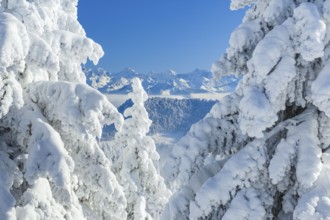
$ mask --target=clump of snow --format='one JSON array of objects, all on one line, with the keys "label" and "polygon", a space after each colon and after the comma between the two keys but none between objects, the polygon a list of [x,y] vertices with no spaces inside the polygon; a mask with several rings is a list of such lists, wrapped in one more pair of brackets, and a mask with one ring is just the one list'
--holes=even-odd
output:
[{"label": "clump of snow", "polygon": [[241,111],[240,118],[240,127],[242,131],[247,133],[250,136],[261,138],[263,134],[264,129],[272,126],[277,119],[276,113],[272,107],[263,90],[255,86],[246,87],[244,91],[244,96],[240,102],[239,106]]},{"label": "clump of snow", "polygon": [[291,96],[290,94],[286,94],[289,88],[288,88],[296,75],[295,65],[295,61],[292,57],[288,56],[284,56],[279,62],[276,69],[267,77],[265,84],[265,93],[273,107],[275,106],[279,109],[275,109],[278,111],[279,110],[284,110],[285,108],[287,96]]},{"label": "clump of snow", "polygon": [[295,30],[296,41],[295,41],[297,53],[300,53],[303,58],[308,61],[311,61],[324,55],[324,44],[323,40],[325,36],[326,29],[326,25],[323,20],[316,5],[315,4],[306,2],[302,4],[294,10]]},{"label": "clump of snow", "polygon": [[252,58],[248,63],[249,67],[249,71],[256,76],[255,80],[258,82],[262,82],[265,78],[278,63],[284,54],[288,54],[291,45],[289,39],[290,39],[292,24],[291,20],[289,20],[283,24],[276,27],[265,36],[258,44],[253,52]]},{"label": "clump of snow", "polygon": [[23,68],[24,64],[24,59],[27,55],[29,50],[30,44],[30,40],[28,36],[28,33],[23,24],[14,16],[8,13],[2,12],[0,16],[0,21],[1,19],[0,25],[2,30],[0,36],[1,41],[0,58],[0,63],[2,68],[7,68],[15,65],[16,68]]},{"label": "clump of snow", "polygon": [[[21,205],[17,207],[17,219],[63,219],[66,214],[65,208],[60,204],[54,200],[52,192],[49,183],[46,179],[40,178],[34,184],[32,188],[27,190],[23,195],[20,201]],[[72,218],[83,218],[83,216],[76,213],[78,215],[69,216]]]}]

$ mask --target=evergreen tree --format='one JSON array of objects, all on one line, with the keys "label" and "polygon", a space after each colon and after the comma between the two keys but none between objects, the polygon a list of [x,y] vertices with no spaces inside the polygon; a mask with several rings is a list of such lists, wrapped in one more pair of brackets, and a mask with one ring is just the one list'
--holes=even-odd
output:
[{"label": "evergreen tree", "polygon": [[124,188],[127,201],[127,211],[128,219],[160,219],[164,207],[168,200],[170,193],[165,186],[163,178],[160,176],[158,166],[159,158],[154,141],[151,137],[147,136],[151,122],[145,109],[144,104],[148,97],[142,86],[141,81],[137,78],[133,78],[132,83],[133,92],[129,93],[129,98],[133,101],[133,106],[126,109],[123,115],[126,117],[121,131],[116,133],[115,140],[106,144],[104,148],[106,153],[114,162],[112,167],[114,172],[117,176],[119,181]]},{"label": "evergreen tree", "polygon": [[330,138],[329,134],[330,124],[330,63],[329,59],[330,39],[328,28],[330,24],[330,0],[232,0],[231,9],[238,9],[250,5],[242,23],[231,35],[230,46],[220,60],[213,65],[213,72],[217,78],[229,73],[242,74],[243,77],[235,93],[227,97],[214,107],[210,113],[200,122],[192,127],[190,131],[174,149],[165,166],[165,173],[168,183],[176,192],[172,197],[164,213],[164,219],[330,219]]},{"label": "evergreen tree", "polygon": [[111,164],[98,144],[98,140],[101,136],[103,124],[115,123],[120,130],[123,118],[105,96],[85,84],[86,79],[80,65],[90,58],[95,64],[104,53],[99,45],[87,38],[83,29],[77,20],[77,0],[59,0],[55,1],[43,0],[2,0],[0,7],[0,174],[0,219],[126,219],[126,200],[123,191],[111,169]]}]

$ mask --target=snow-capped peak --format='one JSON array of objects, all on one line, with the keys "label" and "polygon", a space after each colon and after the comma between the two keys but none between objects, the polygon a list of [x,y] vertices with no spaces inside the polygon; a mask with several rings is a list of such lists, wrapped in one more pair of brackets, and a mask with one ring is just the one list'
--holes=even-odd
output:
[{"label": "snow-capped peak", "polygon": [[175,76],[177,74],[176,71],[175,71],[171,69],[170,69],[166,71],[167,74]]},{"label": "snow-capped peak", "polygon": [[103,84],[102,88],[98,87],[102,92],[109,93],[125,94],[131,91],[130,81],[135,77],[137,77],[141,79],[144,89],[150,94],[161,94],[162,91],[167,91],[171,94],[211,93],[218,92],[224,92],[233,91],[235,88],[239,79],[233,76],[224,77],[217,83],[212,83],[212,74],[209,70],[196,69],[189,73],[178,73],[171,69],[164,72],[150,72],[145,74],[136,72],[133,68],[126,68],[121,71],[116,73],[109,73],[101,68],[94,71],[90,70],[86,71],[87,78],[88,83],[92,85],[94,81],[99,81],[96,77],[103,78],[107,77],[111,78],[107,84]]}]

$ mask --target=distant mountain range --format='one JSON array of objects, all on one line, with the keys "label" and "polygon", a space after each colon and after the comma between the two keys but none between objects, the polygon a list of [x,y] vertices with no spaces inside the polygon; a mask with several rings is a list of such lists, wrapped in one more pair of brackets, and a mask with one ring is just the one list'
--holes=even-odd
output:
[{"label": "distant mountain range", "polygon": [[168,94],[174,95],[198,93],[208,93],[231,92],[234,90],[240,78],[233,76],[227,76],[216,82],[213,81],[212,73],[209,71],[197,69],[189,73],[177,73],[171,70],[160,73],[151,72],[146,74],[138,73],[134,70],[130,68],[126,68],[120,72],[114,73],[110,73],[103,69],[99,68],[94,70],[90,69],[85,69],[84,71],[87,77],[87,83],[96,88],[103,93],[124,94],[131,92],[131,81],[135,76],[141,79],[144,88],[148,94],[155,95],[163,94],[170,95]]}]

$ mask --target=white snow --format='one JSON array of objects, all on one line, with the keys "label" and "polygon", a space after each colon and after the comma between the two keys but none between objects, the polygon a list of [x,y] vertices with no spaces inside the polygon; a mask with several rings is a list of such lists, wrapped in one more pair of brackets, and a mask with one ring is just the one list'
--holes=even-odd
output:
[{"label": "white snow", "polygon": [[122,189],[111,170],[111,163],[99,146],[98,139],[102,136],[102,125],[114,123],[119,131],[121,127],[123,118],[105,96],[87,85],[81,64],[90,59],[96,64],[103,53],[101,46],[88,38],[77,20],[77,0],[46,1],[34,0],[10,0],[1,2],[0,9],[0,104],[1,132],[0,153],[1,157],[0,168],[1,179],[0,194],[0,216],[7,219],[96,219],[101,218],[122,219],[126,217],[126,202]]},{"label": "white snow", "polygon": [[[213,93],[223,91],[214,87],[209,77],[211,72],[196,70],[189,74],[180,74],[170,71],[153,75],[159,78],[159,83],[150,75],[143,76],[128,68],[119,75],[95,74],[88,78],[94,88],[116,91],[132,91],[127,96],[110,94],[106,96],[86,84],[86,77],[81,65],[89,59],[96,64],[103,53],[101,46],[88,38],[77,20],[77,0],[2,0],[0,4],[0,215],[3,219],[180,219],[330,219],[330,134],[330,46],[330,1],[256,0],[231,0],[231,9],[248,8],[242,23],[232,34],[225,54],[213,65],[212,70],[216,78],[226,74],[244,75],[236,91],[230,95]],[[168,91],[164,95],[185,93],[172,98],[201,98],[220,100],[204,118],[192,126],[187,134],[181,138],[156,135],[152,137],[147,135],[152,123],[144,105],[148,97],[137,76],[141,76],[150,91]],[[113,139],[108,142],[101,141],[103,125],[114,124],[117,130]],[[130,97],[134,104],[121,115],[115,108]],[[228,78],[223,82],[231,89],[236,78]],[[162,144],[157,151],[154,139]],[[133,90],[127,89],[132,81]]]},{"label": "white snow", "polygon": [[264,219],[265,213],[266,212],[259,198],[260,196],[258,191],[254,189],[249,189],[238,192],[237,194],[233,199],[229,208],[225,215],[224,215],[222,219],[224,220],[239,219],[251,219],[260,220]]},{"label": "white snow", "polygon": [[263,132],[267,127],[271,127],[277,119],[277,115],[262,89],[255,86],[245,87],[244,94],[245,94],[240,103],[239,106],[242,114],[240,114],[240,126],[241,130],[245,133],[246,132],[250,136],[260,138],[263,136]]},{"label": "white snow", "polygon": [[329,172],[329,139],[330,119],[329,43],[330,39],[329,24],[330,1],[301,1],[267,0],[263,1],[231,0],[231,9],[239,9],[250,5],[241,24],[231,35],[230,46],[225,53],[211,68],[217,78],[229,73],[243,75],[236,91],[217,104],[205,118],[193,126],[188,133],[174,147],[164,164],[163,173],[168,184],[174,193],[164,211],[164,219],[304,219],[330,219]]},{"label": "white snow", "polygon": [[315,59],[324,55],[324,45],[323,40],[325,36],[326,26],[322,18],[316,5],[315,4],[306,2],[302,4],[294,10],[294,14],[293,18],[295,19],[295,35],[297,39],[296,42],[296,47],[297,53],[300,53],[303,58],[308,61],[312,61]]},{"label": "white snow", "polygon": [[63,188],[69,189],[71,184],[70,181],[70,174],[74,168],[74,164],[71,158],[66,150],[59,134],[49,125],[40,119],[35,120],[37,121],[31,121],[31,136],[30,140],[28,144],[30,145],[29,152],[26,164],[26,170],[25,177],[30,184],[32,184],[41,177],[48,177],[52,178],[56,186]]},{"label": "white snow", "polygon": [[[230,94],[231,93],[190,93],[192,94],[184,95],[149,95],[150,98],[156,97],[159,98],[181,99],[196,99],[215,100],[220,100],[226,96]],[[117,108],[123,104],[129,99],[128,95],[122,94],[105,94],[105,95],[112,104]]]},{"label": "white snow", "polygon": [[121,131],[116,133],[114,140],[108,143],[103,147],[107,156],[113,160],[113,170],[122,186],[127,200],[127,212],[128,218],[140,219],[145,217],[148,219],[159,219],[170,194],[165,185],[164,180],[159,173],[159,154],[157,153],[155,144],[153,139],[146,135],[152,122],[148,117],[148,113],[144,107],[144,103],[148,97],[142,86],[141,81],[137,78],[133,78],[132,83],[133,91],[127,95],[133,101],[133,106],[128,108],[124,112],[125,120]]},{"label": "white snow", "polygon": [[[209,178],[197,192],[196,194],[195,201],[190,204],[190,218],[206,217],[211,212],[213,207],[216,207],[222,204],[226,204],[236,192],[237,189],[250,186],[250,181],[252,182],[259,178],[260,173],[264,168],[265,158],[264,143],[257,141],[247,146],[231,158],[228,161],[221,170],[213,177]],[[258,170],[254,172],[253,170]]]},{"label": "white snow", "polygon": [[329,100],[330,92],[329,88],[330,84],[330,62],[327,62],[322,70],[318,75],[315,81],[312,82],[311,89],[312,92],[311,97],[314,104],[329,117],[330,117],[330,104]]}]

